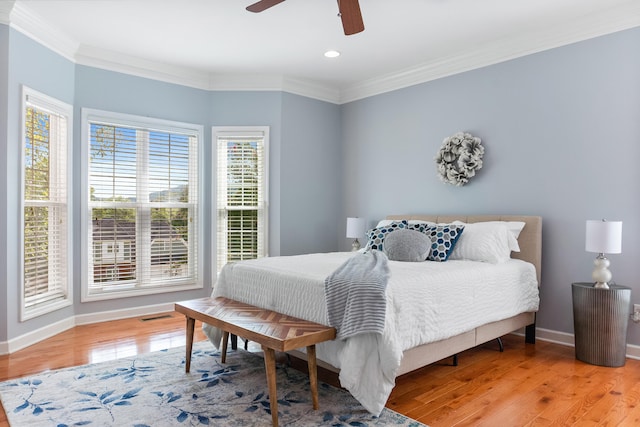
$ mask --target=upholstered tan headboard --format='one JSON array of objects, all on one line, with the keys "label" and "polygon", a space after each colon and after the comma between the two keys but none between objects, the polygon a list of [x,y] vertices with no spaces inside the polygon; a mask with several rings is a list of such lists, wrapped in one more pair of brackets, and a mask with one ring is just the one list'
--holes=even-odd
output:
[{"label": "upholstered tan headboard", "polygon": [[419,220],[440,223],[448,223],[456,220],[469,223],[488,221],[522,221],[526,224],[519,236],[518,241],[520,248],[520,253],[513,252],[512,257],[532,263],[536,268],[538,283],[541,283],[542,232],[542,218],[538,216],[498,215],[473,215],[469,216],[463,215],[389,215],[386,219],[398,220],[402,219],[413,220]]}]

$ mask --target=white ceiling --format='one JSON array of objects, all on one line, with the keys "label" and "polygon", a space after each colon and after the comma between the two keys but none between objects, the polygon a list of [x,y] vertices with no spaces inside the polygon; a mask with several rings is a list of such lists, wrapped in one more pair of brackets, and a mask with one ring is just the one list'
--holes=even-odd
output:
[{"label": "white ceiling", "polygon": [[[335,0],[288,0],[256,15],[244,9],[254,0],[0,0],[0,22],[4,22],[78,63],[209,89],[280,89],[341,103],[574,42],[640,25],[640,0],[359,0],[366,31],[349,37],[343,34]],[[322,54],[329,49],[339,50],[343,55],[335,59],[327,59]]]}]

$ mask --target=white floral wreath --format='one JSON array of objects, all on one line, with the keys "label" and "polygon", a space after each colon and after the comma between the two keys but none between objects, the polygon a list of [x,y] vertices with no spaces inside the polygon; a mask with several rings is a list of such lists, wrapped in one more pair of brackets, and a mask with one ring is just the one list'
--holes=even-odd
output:
[{"label": "white floral wreath", "polygon": [[458,186],[462,186],[466,184],[471,177],[475,176],[477,170],[482,168],[483,162],[484,148],[481,143],[481,139],[465,132],[458,132],[453,135],[444,139],[441,147],[435,158],[439,178],[446,183]]}]

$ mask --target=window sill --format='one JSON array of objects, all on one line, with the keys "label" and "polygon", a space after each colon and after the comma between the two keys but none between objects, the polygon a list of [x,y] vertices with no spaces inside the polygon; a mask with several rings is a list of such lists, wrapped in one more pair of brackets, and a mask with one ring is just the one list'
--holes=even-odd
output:
[{"label": "window sill", "polygon": [[200,282],[195,283],[171,286],[138,288],[123,290],[99,291],[91,291],[87,294],[85,289],[83,289],[83,294],[81,298],[81,302],[89,302],[134,297],[139,296],[165,294],[166,293],[202,289],[204,285]]}]

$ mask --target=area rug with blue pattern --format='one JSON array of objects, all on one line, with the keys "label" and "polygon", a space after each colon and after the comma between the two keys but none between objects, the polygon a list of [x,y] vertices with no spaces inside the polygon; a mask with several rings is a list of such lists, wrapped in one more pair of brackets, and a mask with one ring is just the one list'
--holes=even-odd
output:
[{"label": "area rug with blue pattern", "polygon": [[[100,363],[46,372],[0,383],[0,398],[11,426],[158,426],[271,426],[270,406],[262,355],[241,350],[229,351],[225,365],[220,362],[220,353],[207,341],[194,344],[190,374],[184,373],[185,351],[183,347]],[[379,417],[371,416],[347,391],[319,382],[318,388],[320,409],[313,411],[308,376],[292,368],[278,364],[277,369],[277,385],[279,420],[280,426],[425,426],[420,423],[386,408]]]}]

